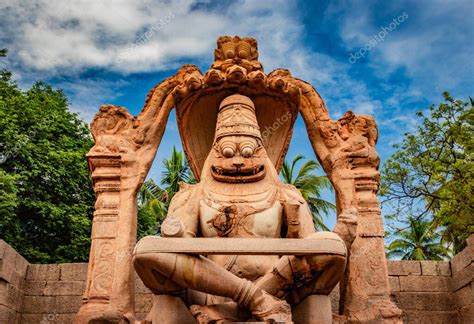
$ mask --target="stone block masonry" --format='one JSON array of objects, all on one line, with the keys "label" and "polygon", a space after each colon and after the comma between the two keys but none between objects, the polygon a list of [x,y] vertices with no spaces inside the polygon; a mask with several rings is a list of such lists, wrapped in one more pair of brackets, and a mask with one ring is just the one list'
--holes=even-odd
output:
[{"label": "stone block masonry", "polygon": [[[468,247],[449,261],[442,262],[432,261],[388,261],[388,269],[392,300],[403,310],[404,323],[457,323],[461,324],[474,323],[474,234],[468,239]],[[63,264],[30,264],[11,247],[0,239],[0,323],[23,323],[71,323],[81,304],[87,273],[87,263]],[[152,304],[152,294],[136,276],[135,278],[135,293],[136,305],[134,309],[141,320],[150,309]],[[331,295],[333,311],[337,311],[338,297],[337,286]]]}]

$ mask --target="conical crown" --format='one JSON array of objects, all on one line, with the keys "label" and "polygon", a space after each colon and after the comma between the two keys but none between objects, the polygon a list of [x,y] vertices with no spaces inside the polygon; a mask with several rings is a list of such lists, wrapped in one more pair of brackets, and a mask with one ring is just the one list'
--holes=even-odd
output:
[{"label": "conical crown", "polygon": [[215,137],[215,141],[224,136],[234,135],[235,136],[239,135],[250,136],[260,139],[262,139],[255,112],[255,106],[251,99],[245,96],[239,94],[235,94],[225,98],[220,104],[217,119]]}]

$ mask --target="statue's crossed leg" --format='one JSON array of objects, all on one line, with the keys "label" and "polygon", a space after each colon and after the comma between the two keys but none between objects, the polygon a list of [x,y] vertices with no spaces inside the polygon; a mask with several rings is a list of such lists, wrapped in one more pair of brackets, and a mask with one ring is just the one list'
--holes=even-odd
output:
[{"label": "statue's crossed leg", "polygon": [[[230,298],[235,303],[228,303],[223,309],[230,309],[230,313],[238,314],[237,307],[248,308],[255,319],[266,321],[273,320],[279,322],[286,322],[291,321],[291,309],[286,301],[279,298],[286,298],[294,306],[310,294],[328,294],[340,279],[344,271],[346,257],[327,254],[307,256],[283,256],[275,264],[272,270],[259,279],[254,283],[233,274],[205,257],[194,255],[174,253],[150,253],[137,254],[134,258],[134,264],[138,274],[147,287],[155,294],[163,294],[178,295],[183,292],[183,288],[195,290],[204,293]],[[219,316],[219,309],[212,306],[192,306],[191,310],[196,317]]]}]

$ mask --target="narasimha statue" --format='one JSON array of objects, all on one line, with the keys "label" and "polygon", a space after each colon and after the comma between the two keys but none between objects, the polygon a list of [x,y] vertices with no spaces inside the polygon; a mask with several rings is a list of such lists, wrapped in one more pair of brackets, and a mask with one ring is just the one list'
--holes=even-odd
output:
[{"label": "narasimha statue", "polygon": [[[335,232],[316,232],[308,205],[295,187],[282,183],[262,144],[262,139],[252,100],[246,96],[235,94],[227,97],[220,103],[213,146],[204,164],[200,182],[195,185],[184,185],[172,199],[167,217],[162,226],[162,240],[173,237],[278,238],[343,241]],[[147,237],[138,243],[134,260],[135,269],[146,286],[155,294],[169,294],[180,297],[199,321],[203,323],[226,320],[236,320],[243,321],[251,319],[263,321],[291,322],[291,305],[296,305],[310,294],[328,294],[340,280],[345,270],[346,259],[344,255],[322,254],[311,256],[247,255],[216,255],[202,256],[174,253],[139,253],[147,250]],[[341,235],[354,235],[356,220],[349,215],[340,218],[335,230],[342,229]],[[149,320],[164,313],[158,309],[162,305],[154,305],[154,312],[150,313]]]},{"label": "narasimha statue", "polygon": [[[384,246],[384,232],[379,201],[376,196],[379,186],[379,159],[375,146],[379,134],[374,117],[347,112],[338,120],[333,120],[322,98],[312,85],[291,75],[287,69],[277,69],[266,74],[258,58],[257,40],[251,38],[223,36],[218,38],[212,66],[203,74],[196,65],[185,64],[172,76],[157,84],[148,94],[140,114],[134,117],[123,107],[103,104],[90,125],[95,144],[87,155],[96,197],[87,278],[82,305],[73,323],[157,323],[164,324],[231,321],[264,321],[304,323],[348,323],[402,323],[401,312],[391,300]],[[184,151],[198,185],[183,185],[172,200],[167,217],[162,226],[162,237],[146,237],[136,244],[137,214],[137,195],[152,165],[173,108]],[[335,189],[337,220],[334,231],[316,233],[308,206],[296,188],[282,184],[277,175],[288,150],[297,116],[301,116],[314,152]],[[135,271],[154,295],[151,309],[137,309],[134,276]],[[340,283],[339,307],[332,307],[328,295]]]}]

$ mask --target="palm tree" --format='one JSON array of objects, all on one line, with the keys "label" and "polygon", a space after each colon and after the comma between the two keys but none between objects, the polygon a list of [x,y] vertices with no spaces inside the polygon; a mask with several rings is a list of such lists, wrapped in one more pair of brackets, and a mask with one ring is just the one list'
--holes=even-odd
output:
[{"label": "palm tree", "polygon": [[161,185],[164,185],[166,187],[166,191],[168,195],[167,200],[170,201],[174,195],[179,189],[179,182],[190,183],[195,183],[196,181],[191,171],[186,159],[181,151],[177,151],[175,147],[173,146],[171,155],[171,159],[164,159],[163,162],[164,170],[161,175],[162,177],[161,181]]},{"label": "palm tree", "polygon": [[322,230],[329,230],[323,221],[323,216],[331,212],[335,211],[335,205],[321,198],[321,191],[324,189],[334,190],[327,176],[320,176],[315,174],[314,172],[320,170],[321,166],[317,161],[311,160],[306,161],[300,168],[299,171],[295,171],[295,167],[298,162],[305,158],[301,155],[296,155],[290,165],[286,160],[283,164],[281,175],[285,183],[293,185],[299,190],[309,206],[316,228]]},{"label": "palm tree", "polygon": [[158,222],[158,232],[159,230],[159,226],[166,216],[170,202],[173,197],[179,189],[179,182],[191,183],[195,183],[196,181],[182,152],[175,149],[174,145],[173,147],[170,159],[164,158],[163,163],[164,170],[161,175],[162,176],[160,184],[164,187],[163,188],[156,184],[153,179],[145,181],[138,195],[138,201],[140,205],[152,213],[156,218]]},{"label": "palm tree", "polygon": [[389,244],[387,255],[389,257],[401,257],[402,260],[442,260],[448,257],[448,250],[441,242],[442,235],[434,230],[432,222],[413,217],[409,217],[407,223],[408,223],[408,227],[392,234],[396,239]]},{"label": "palm tree", "polygon": [[142,186],[138,194],[138,203],[146,208],[151,210],[152,212],[160,222],[166,217],[168,205],[168,195],[166,191],[161,188],[155,183],[153,179],[148,179]]}]

